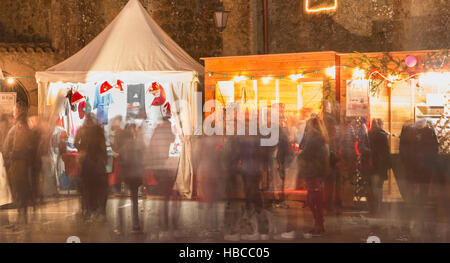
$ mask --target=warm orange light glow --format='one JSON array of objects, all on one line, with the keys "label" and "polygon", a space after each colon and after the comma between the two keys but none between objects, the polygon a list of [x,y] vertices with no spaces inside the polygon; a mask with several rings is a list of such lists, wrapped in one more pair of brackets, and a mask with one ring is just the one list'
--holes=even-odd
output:
[{"label": "warm orange light glow", "polygon": [[298,81],[297,80],[304,77],[303,74],[292,74],[294,75],[290,75],[290,79],[294,81]]},{"label": "warm orange light glow", "polygon": [[353,78],[356,79],[364,79],[365,75],[365,71],[361,69],[357,68],[356,67],[353,71]]},{"label": "warm orange light glow", "polygon": [[336,74],[336,69],[333,65],[333,67],[330,67],[326,69],[326,75],[327,75],[332,78],[335,78]]},{"label": "warm orange light glow", "polygon": [[334,0],[334,5],[332,6],[320,8],[309,8],[309,0],[305,0],[305,8],[306,12],[311,13],[325,11],[336,10],[338,5],[337,0]]},{"label": "warm orange light glow", "polygon": [[13,84],[14,82],[14,78],[10,77],[7,79],[8,84]]},{"label": "warm orange light glow", "polygon": [[263,77],[262,80],[264,84],[268,84],[271,79],[273,78],[271,77]]},{"label": "warm orange light glow", "polygon": [[235,82],[238,82],[246,80],[246,77],[244,76],[235,76],[234,79]]}]

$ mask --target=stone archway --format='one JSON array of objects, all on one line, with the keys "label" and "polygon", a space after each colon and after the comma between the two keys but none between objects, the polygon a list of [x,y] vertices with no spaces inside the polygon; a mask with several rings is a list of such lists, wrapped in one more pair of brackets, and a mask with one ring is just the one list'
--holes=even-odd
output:
[{"label": "stone archway", "polygon": [[30,96],[27,90],[24,86],[20,81],[19,79],[15,79],[14,83],[12,84],[8,84],[7,82],[7,78],[12,76],[11,74],[3,70],[3,74],[6,80],[0,81],[0,92],[16,92],[17,96],[16,102],[22,101],[27,107],[29,110],[30,106]]}]

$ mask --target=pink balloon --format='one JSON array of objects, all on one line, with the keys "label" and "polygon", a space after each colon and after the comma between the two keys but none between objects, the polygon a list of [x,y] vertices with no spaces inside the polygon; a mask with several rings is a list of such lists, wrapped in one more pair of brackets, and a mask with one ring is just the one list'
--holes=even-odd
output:
[{"label": "pink balloon", "polygon": [[414,67],[417,63],[417,58],[414,56],[408,56],[407,58],[406,56],[405,62],[408,67]]}]

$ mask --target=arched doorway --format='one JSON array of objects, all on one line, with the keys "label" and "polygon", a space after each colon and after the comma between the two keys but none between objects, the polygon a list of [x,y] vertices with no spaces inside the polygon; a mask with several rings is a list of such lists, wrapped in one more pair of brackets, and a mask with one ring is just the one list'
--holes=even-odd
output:
[{"label": "arched doorway", "polygon": [[5,78],[5,80],[1,81],[0,82],[0,92],[15,92],[17,95],[16,99],[17,98],[16,102],[22,101],[27,107],[28,109],[30,106],[30,98],[28,92],[22,83],[18,79],[14,79],[14,83],[10,85],[7,81],[7,77],[12,77],[12,75],[5,71],[2,71]]}]

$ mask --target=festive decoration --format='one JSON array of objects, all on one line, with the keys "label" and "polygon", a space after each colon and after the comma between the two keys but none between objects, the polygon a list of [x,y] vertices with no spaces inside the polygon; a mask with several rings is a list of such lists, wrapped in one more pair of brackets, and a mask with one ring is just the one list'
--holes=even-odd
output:
[{"label": "festive decoration", "polygon": [[122,93],[124,90],[122,84],[123,86],[124,82],[120,80],[117,80],[117,82],[115,88],[119,89]]},{"label": "festive decoration", "polygon": [[100,95],[104,95],[111,91],[113,87],[109,84],[110,83],[106,81],[103,83],[102,84],[100,88]]},{"label": "festive decoration", "polygon": [[163,116],[170,117],[171,115],[171,110],[170,103],[167,102],[166,104],[162,106],[162,110]]},{"label": "festive decoration", "polygon": [[416,66],[417,62],[417,58],[414,56],[408,56],[407,58],[406,56],[405,63],[408,67],[412,67]]},{"label": "festive decoration", "polygon": [[423,70],[424,72],[433,71],[441,71],[444,69],[449,69],[450,67],[450,63],[449,50],[447,49],[448,50],[444,50],[437,52],[427,53],[422,62]]},{"label": "festive decoration", "polygon": [[86,113],[90,113],[92,110],[92,108],[89,102],[89,98],[87,98],[86,101],[81,101],[78,106],[78,108],[79,118],[82,119],[84,118]]},{"label": "festive decoration", "polygon": [[154,106],[159,106],[163,105],[166,101],[166,95],[164,89],[159,83],[155,82],[154,81],[150,87],[149,86],[148,92],[152,93],[155,97],[151,105]]},{"label": "festive decoration", "polygon": [[70,100],[71,104],[74,105],[80,102],[85,100],[85,97],[80,94],[80,93],[76,91],[76,92],[73,93]]},{"label": "festive decoration", "polygon": [[450,90],[446,90],[448,91],[444,94],[444,111],[437,122],[435,124],[433,128],[435,129],[439,144],[439,152],[445,154],[450,154]]},{"label": "festive decoration", "polygon": [[369,76],[370,93],[373,95],[379,94],[380,91],[383,84],[387,83],[388,86],[392,86],[393,82],[403,81],[408,80],[422,73],[430,71],[441,71],[450,67],[449,53],[448,50],[444,50],[437,52],[427,53],[425,57],[421,58],[422,62],[421,67],[419,67],[418,58],[414,56],[408,56],[404,59],[400,58],[395,58],[389,53],[383,53],[383,55],[378,57],[370,57],[355,51],[355,56],[351,56],[348,60],[352,67],[353,67],[365,70]]}]

